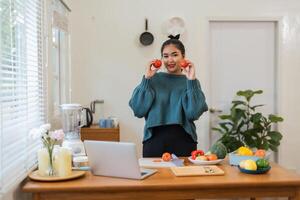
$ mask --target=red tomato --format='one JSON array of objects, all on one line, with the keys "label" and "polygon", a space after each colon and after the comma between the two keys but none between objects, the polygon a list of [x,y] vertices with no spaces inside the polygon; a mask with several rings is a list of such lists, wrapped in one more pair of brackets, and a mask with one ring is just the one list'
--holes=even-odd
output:
[{"label": "red tomato", "polygon": [[192,159],[195,160],[197,156],[197,150],[195,150],[191,152]]},{"label": "red tomato", "polygon": [[266,154],[266,151],[262,149],[258,149],[255,153],[255,156],[262,158],[264,158]]},{"label": "red tomato", "polygon": [[167,152],[165,153],[163,153],[162,158],[163,161],[167,162],[171,160],[171,154]]},{"label": "red tomato", "polygon": [[156,68],[160,68],[162,64],[161,60],[158,60],[158,59],[154,61],[153,66]]},{"label": "red tomato", "polygon": [[188,63],[186,60],[182,60],[181,62],[180,60],[180,66],[184,68],[188,67],[189,64]]},{"label": "red tomato", "polygon": [[204,151],[200,150],[195,150],[191,152],[192,159],[194,159],[195,161],[196,157],[204,155]]}]

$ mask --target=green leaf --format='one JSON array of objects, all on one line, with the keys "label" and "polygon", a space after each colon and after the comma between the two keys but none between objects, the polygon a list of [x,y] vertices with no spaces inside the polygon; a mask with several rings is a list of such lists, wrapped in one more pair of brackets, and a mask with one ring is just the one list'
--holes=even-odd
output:
[{"label": "green leaf", "polygon": [[247,90],[243,91],[238,91],[237,94],[238,96],[242,96],[246,98],[248,102],[249,100],[250,102],[250,98],[251,99],[253,95],[253,91],[251,90]]},{"label": "green leaf", "polygon": [[254,110],[258,107],[261,107],[265,105],[263,104],[259,104],[261,105],[256,105],[249,108],[254,111],[256,111]]},{"label": "green leaf", "polygon": [[220,132],[218,133],[224,134],[225,133],[222,129],[213,127],[212,130],[215,131]]},{"label": "green leaf", "polygon": [[218,141],[220,141],[226,146],[227,150],[228,153],[232,152],[239,148],[240,146],[244,146],[245,145],[234,137],[227,136],[227,137],[220,138]]},{"label": "green leaf", "polygon": [[262,143],[259,147],[259,148],[267,150],[269,149],[269,144],[267,139],[263,139]]},{"label": "green leaf", "polygon": [[250,119],[251,122],[255,123],[259,123],[262,117],[262,114],[260,113],[256,113],[252,115]]},{"label": "green leaf", "polygon": [[252,97],[256,94],[260,94],[264,92],[261,90],[254,91],[252,90],[245,90],[243,91],[238,91],[237,94],[238,96],[242,96],[246,98],[248,102],[250,101]]},{"label": "green leaf", "polygon": [[254,91],[254,94],[262,94],[263,92],[263,90],[258,90]]},{"label": "green leaf", "polygon": [[227,133],[229,129],[227,126],[227,125],[231,125],[231,123],[229,122],[222,122],[224,123],[219,123],[219,126],[225,130],[226,130]]},{"label": "green leaf", "polygon": [[223,120],[225,120],[229,119],[230,120],[231,119],[231,115],[219,115],[218,117]]},{"label": "green leaf", "polygon": [[277,152],[278,150],[277,146],[275,146],[271,144],[269,146],[272,151]]},{"label": "green leaf", "polygon": [[242,118],[245,118],[245,110],[243,110],[239,108],[233,108],[232,107],[231,112],[232,121],[236,123]]},{"label": "green leaf", "polygon": [[237,131],[238,133],[245,124],[244,120],[243,119],[237,127]]},{"label": "green leaf", "polygon": [[272,114],[271,113],[268,117],[269,120],[274,123],[281,122],[283,121],[283,118]]},{"label": "green leaf", "polygon": [[256,141],[250,136],[245,136],[244,140],[245,140],[246,145],[252,148],[255,147],[256,147]]},{"label": "green leaf", "polygon": [[262,132],[264,129],[264,127],[262,123],[260,122],[257,122],[253,123],[253,125],[252,129],[253,129],[257,132]]},{"label": "green leaf", "polygon": [[280,142],[275,140],[271,140],[273,139],[269,140],[268,139],[269,144],[276,146],[279,146],[280,144]]},{"label": "green leaf", "polygon": [[276,141],[280,141],[282,138],[282,134],[280,132],[276,131],[271,131],[267,133],[267,137],[268,135],[272,140]]},{"label": "green leaf", "polygon": [[234,100],[233,102],[232,100],[233,107],[235,107],[239,105],[247,105],[247,103],[243,101],[238,100]]}]

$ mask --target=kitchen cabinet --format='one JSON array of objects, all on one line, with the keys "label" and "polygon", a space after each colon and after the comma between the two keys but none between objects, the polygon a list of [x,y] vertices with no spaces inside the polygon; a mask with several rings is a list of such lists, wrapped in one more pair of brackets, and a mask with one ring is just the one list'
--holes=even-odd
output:
[{"label": "kitchen cabinet", "polygon": [[115,128],[101,128],[97,125],[91,125],[93,126],[82,128],[81,129],[81,139],[82,141],[87,140],[91,140],[108,141],[120,141],[120,138],[119,127]]}]

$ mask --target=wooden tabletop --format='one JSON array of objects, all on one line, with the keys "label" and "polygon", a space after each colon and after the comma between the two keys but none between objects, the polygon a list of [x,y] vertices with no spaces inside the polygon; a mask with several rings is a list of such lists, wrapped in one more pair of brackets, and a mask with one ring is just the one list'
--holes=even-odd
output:
[{"label": "wooden tabletop", "polygon": [[85,176],[78,179],[68,181],[56,182],[41,182],[26,180],[23,186],[23,192],[57,192],[61,191],[66,192],[73,192],[77,190],[84,191],[127,191],[129,190],[134,191],[141,190],[146,191],[160,190],[163,188],[164,190],[175,189],[196,189],[233,188],[270,187],[295,187],[300,188],[300,175],[289,170],[285,169],[274,163],[271,164],[272,168],[267,174],[254,175],[241,173],[237,167],[230,166],[227,161],[224,161],[219,167],[224,170],[225,175],[221,176],[207,176],[185,177],[176,177],[169,168],[160,168],[157,173],[143,180],[135,180],[98,176],[94,176],[88,171]]}]

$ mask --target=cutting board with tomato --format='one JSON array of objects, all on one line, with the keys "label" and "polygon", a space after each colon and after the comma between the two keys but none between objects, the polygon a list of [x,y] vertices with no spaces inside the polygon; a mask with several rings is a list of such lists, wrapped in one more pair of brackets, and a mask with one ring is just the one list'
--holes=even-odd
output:
[{"label": "cutting board with tomato", "polygon": [[[167,161],[167,162],[164,161],[160,158],[140,158],[139,161],[139,165],[142,167],[151,167],[155,168],[172,167],[176,167],[176,164],[171,161]],[[185,160],[181,159],[179,159],[183,161],[182,162]]]},{"label": "cutting board with tomato", "polygon": [[175,167],[171,167],[171,171],[177,176],[209,176],[224,175],[225,173],[224,171],[217,166],[215,165],[211,165],[207,166],[191,166]]}]

